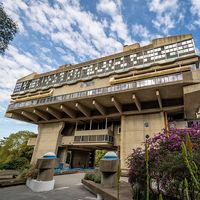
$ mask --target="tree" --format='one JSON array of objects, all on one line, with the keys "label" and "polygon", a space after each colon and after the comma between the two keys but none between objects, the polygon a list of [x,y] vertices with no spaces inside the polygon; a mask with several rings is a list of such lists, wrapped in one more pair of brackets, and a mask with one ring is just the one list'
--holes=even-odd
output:
[{"label": "tree", "polygon": [[4,10],[3,6],[4,5],[0,4],[0,54],[2,54],[3,55],[8,46],[9,43],[12,39],[13,41],[14,36],[17,32],[18,28],[17,29],[17,24],[8,16]]},{"label": "tree", "polygon": [[35,137],[33,136],[37,135],[32,132],[26,131],[19,131],[19,132],[11,134],[9,137],[5,137],[4,139],[0,140],[0,168],[5,169],[17,169],[22,168],[25,166],[23,165],[28,165],[31,159],[31,158],[33,151],[33,147],[27,146],[27,142],[30,137]]},{"label": "tree", "polygon": [[100,162],[100,161],[107,152],[107,150],[96,150],[95,155],[95,166],[98,167]]}]

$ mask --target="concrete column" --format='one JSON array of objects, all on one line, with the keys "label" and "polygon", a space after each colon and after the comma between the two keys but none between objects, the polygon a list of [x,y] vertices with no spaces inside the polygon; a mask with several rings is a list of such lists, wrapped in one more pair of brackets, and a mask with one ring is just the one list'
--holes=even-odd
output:
[{"label": "concrete column", "polygon": [[165,123],[164,114],[165,113],[162,112],[158,113],[148,114],[134,115],[126,116],[122,116],[121,121],[121,135],[120,140],[121,138],[120,147],[120,151],[121,169],[125,171],[128,167],[126,163],[126,160],[128,156],[132,153],[132,149],[135,148],[140,147],[144,148],[143,143],[145,140],[145,136],[148,134],[150,137],[162,131],[163,128],[165,128]]},{"label": "concrete column", "polygon": [[35,165],[38,158],[40,158],[47,152],[52,152],[56,154],[57,155],[58,146],[61,144],[59,144],[61,141],[61,132],[64,126],[64,122],[57,122],[55,123],[39,124],[38,127],[38,134],[35,147],[34,148],[33,156],[32,157],[31,164]]},{"label": "concrete column", "polygon": [[59,163],[62,163],[64,168],[66,167],[67,152],[67,147],[62,147],[60,148],[59,149],[59,153],[58,157],[59,159]]},{"label": "concrete column", "polygon": [[112,152],[107,152],[103,158],[101,159],[100,164],[100,169],[99,167],[101,174],[101,185],[104,187],[116,187],[118,182],[117,172],[118,170],[119,165],[119,161],[118,157],[115,152],[110,151]]},{"label": "concrete column", "polygon": [[57,168],[58,166],[58,161],[55,154],[52,152],[48,152],[41,158],[37,159],[36,165],[35,166],[38,170],[37,179],[27,179],[26,184],[32,191],[37,192],[49,191],[54,189],[55,180],[53,179],[54,173],[54,168]]}]

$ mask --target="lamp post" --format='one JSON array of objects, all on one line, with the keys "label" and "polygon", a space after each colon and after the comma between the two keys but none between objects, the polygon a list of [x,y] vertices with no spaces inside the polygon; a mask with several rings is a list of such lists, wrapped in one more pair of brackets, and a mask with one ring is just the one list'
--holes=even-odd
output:
[{"label": "lamp post", "polygon": [[146,200],[149,200],[149,187],[150,185],[149,180],[150,182],[149,177],[149,158],[148,149],[148,145],[147,141],[149,137],[149,135],[146,135],[145,138],[146,138],[145,141],[145,155],[146,169],[146,177],[147,185],[146,196]]}]

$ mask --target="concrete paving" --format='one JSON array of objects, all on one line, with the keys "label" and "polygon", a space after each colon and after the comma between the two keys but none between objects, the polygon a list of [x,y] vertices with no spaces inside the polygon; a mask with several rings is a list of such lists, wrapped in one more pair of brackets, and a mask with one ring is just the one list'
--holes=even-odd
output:
[{"label": "concrete paving", "polygon": [[26,185],[8,187],[4,188],[0,188],[0,200],[41,200],[45,199],[50,200],[95,200],[96,198],[94,195],[85,189],[84,188],[81,182],[82,177],[83,179],[84,173],[79,173],[77,174],[71,174],[67,175],[55,176],[54,179],[56,180],[55,189],[55,190],[47,192],[43,192],[35,193],[25,186]]}]

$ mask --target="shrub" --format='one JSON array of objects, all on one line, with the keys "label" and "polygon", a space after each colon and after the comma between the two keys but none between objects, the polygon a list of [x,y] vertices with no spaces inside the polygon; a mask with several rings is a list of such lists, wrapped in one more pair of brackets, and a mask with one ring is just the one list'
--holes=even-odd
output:
[{"label": "shrub", "polygon": [[[199,155],[200,151],[200,127],[194,127],[190,129],[174,129],[170,132],[163,130],[163,132],[158,134],[152,138],[147,139],[148,146],[149,158],[149,176],[151,184],[150,185],[150,190],[152,194],[158,193],[163,193],[176,196],[182,198],[183,194],[180,188],[181,183],[187,178],[188,184],[188,191],[194,191],[193,183],[192,185],[191,175],[185,163],[184,158],[182,154],[181,147],[183,143],[186,143],[186,146],[192,150],[192,159],[195,163],[198,169],[200,166],[200,159]],[[142,193],[146,193],[146,185],[145,154],[144,149],[138,148],[133,150],[133,153],[129,156],[128,161],[129,169],[129,181],[131,185]],[[190,136],[191,142],[189,143],[186,142],[186,138],[187,134]],[[197,170],[198,176],[200,172]]]},{"label": "shrub", "polygon": [[100,162],[100,161],[104,155],[109,151],[106,150],[96,150],[95,153],[95,166],[98,167]]},{"label": "shrub", "polygon": [[29,160],[24,157],[19,157],[19,158],[8,161],[8,162],[1,165],[1,169],[10,169],[15,170],[15,169],[19,170],[19,169],[23,170],[23,169],[28,167],[29,165]]},{"label": "shrub", "polygon": [[101,177],[100,173],[86,173],[84,177],[85,180],[90,180],[95,182],[96,183],[101,183]]},{"label": "shrub", "polygon": [[85,180],[89,180],[94,181],[94,174],[90,173],[86,173],[84,177]]},{"label": "shrub", "polygon": [[95,174],[94,178],[94,182],[97,183],[101,183],[101,175],[99,174]]},{"label": "shrub", "polygon": [[39,170],[32,166],[28,167],[30,168],[25,168],[25,169],[21,171],[20,176],[20,178],[23,178],[28,179],[26,178],[36,179],[37,177],[38,171]]}]

